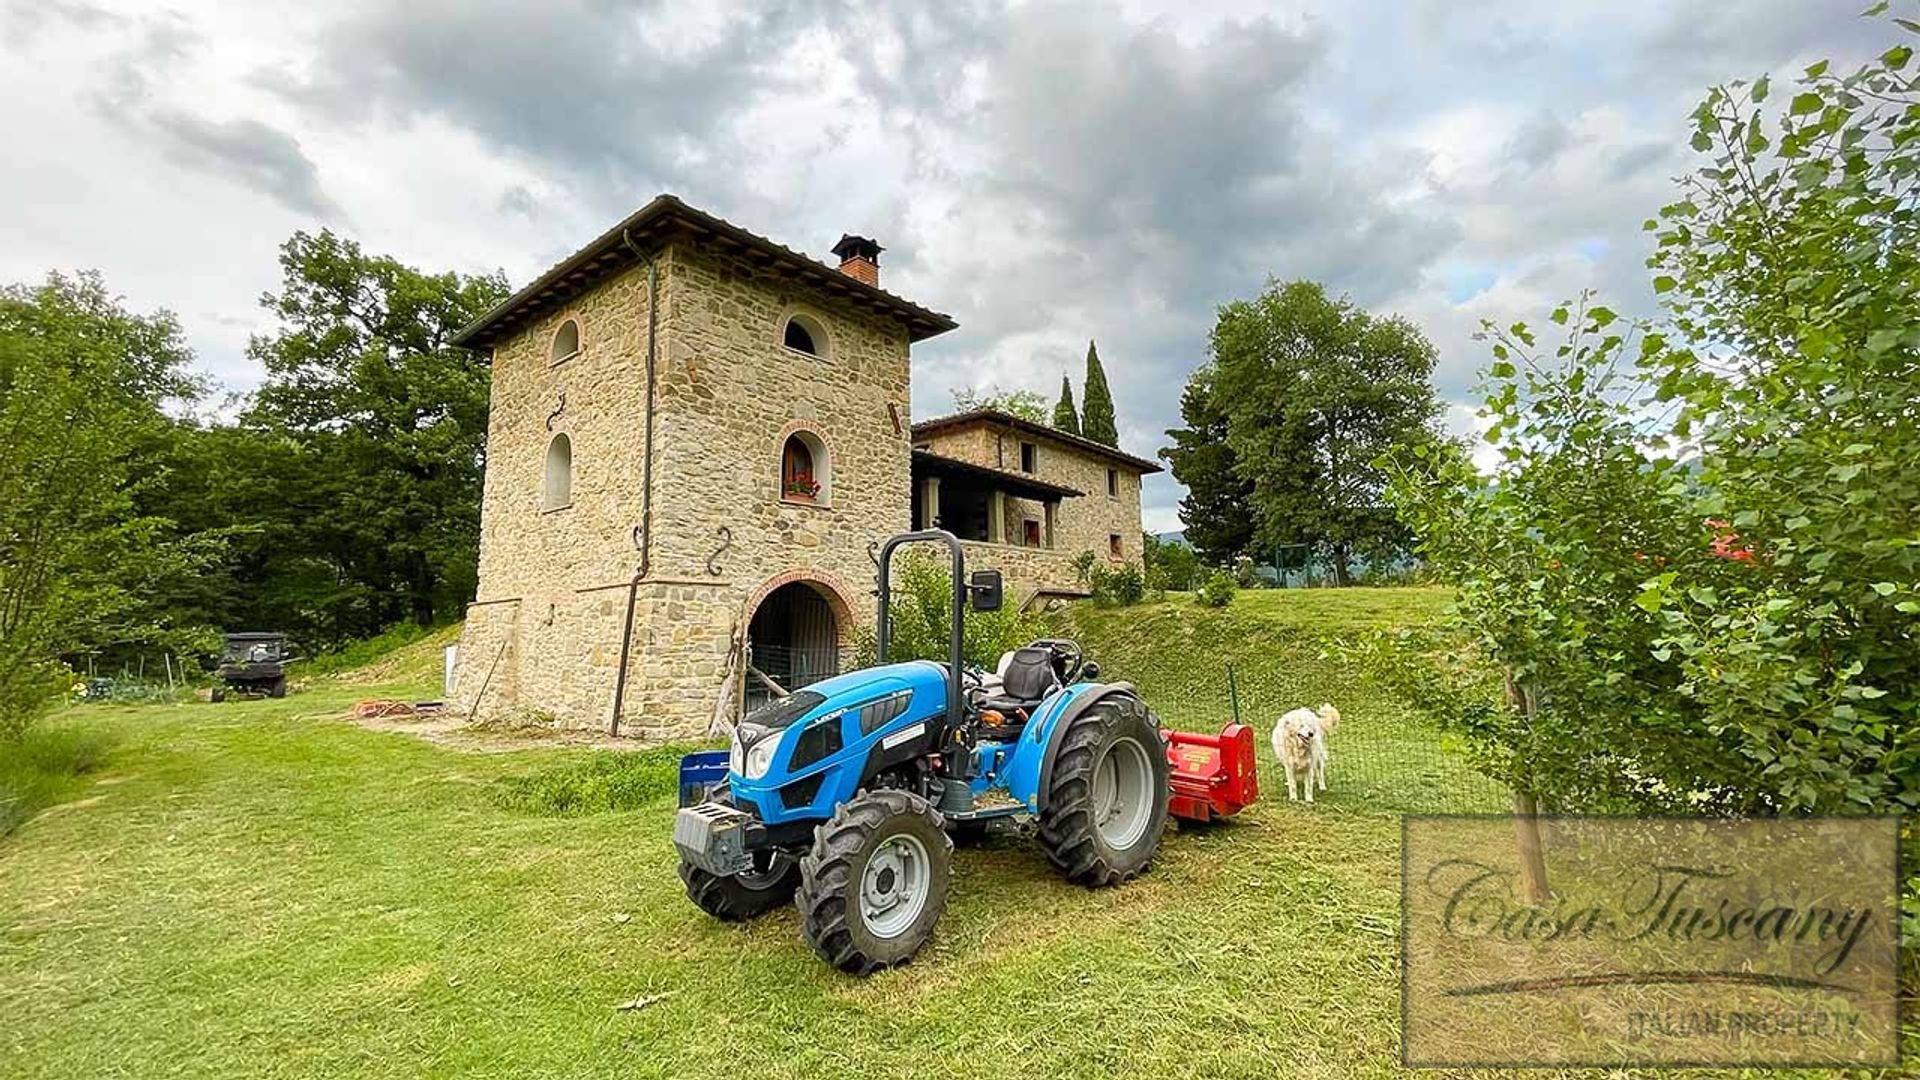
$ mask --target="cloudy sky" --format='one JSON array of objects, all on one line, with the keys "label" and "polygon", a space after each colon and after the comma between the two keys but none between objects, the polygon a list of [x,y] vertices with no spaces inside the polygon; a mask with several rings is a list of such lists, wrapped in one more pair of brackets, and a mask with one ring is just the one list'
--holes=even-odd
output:
[{"label": "cloudy sky", "polygon": [[[1293,3],[1115,2],[898,4],[440,0],[313,4],[0,0],[0,103],[9,150],[0,174],[0,278],[29,281],[52,269],[99,268],[134,307],[174,309],[208,373],[236,391],[258,383],[245,340],[266,327],[257,298],[276,283],[275,247],[295,229],[329,227],[426,269],[504,270],[518,286],[663,190],[818,257],[846,230],[879,238],[887,287],[956,318],[962,328],[915,350],[914,415],[949,412],[954,386],[993,383],[1054,393],[1096,337],[1117,399],[1123,445],[1147,456],[1160,446],[1219,303],[1256,293],[1268,277],[1314,277],[1370,308],[1414,318],[1441,349],[1438,384],[1461,430],[1482,351],[1470,338],[1480,319],[1538,318],[1558,300],[1591,286],[1624,312],[1646,308],[1641,223],[1688,164],[1686,115],[1709,83],[1879,52],[1884,30],[1854,17],[1867,0],[1309,0]],[[1175,529],[1179,487],[1163,475],[1147,487],[1147,526]]]}]

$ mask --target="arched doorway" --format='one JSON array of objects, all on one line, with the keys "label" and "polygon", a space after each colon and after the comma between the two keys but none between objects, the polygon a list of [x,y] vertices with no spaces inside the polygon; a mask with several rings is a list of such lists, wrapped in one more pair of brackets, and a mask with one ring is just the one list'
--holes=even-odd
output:
[{"label": "arched doorway", "polygon": [[808,581],[791,581],[770,591],[755,609],[748,627],[745,707],[749,711],[784,692],[790,692],[839,673],[841,626],[833,604],[821,589]]}]

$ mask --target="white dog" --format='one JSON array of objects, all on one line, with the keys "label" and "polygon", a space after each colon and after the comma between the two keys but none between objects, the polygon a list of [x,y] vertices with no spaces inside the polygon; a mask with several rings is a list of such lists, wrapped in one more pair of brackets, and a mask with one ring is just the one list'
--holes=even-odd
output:
[{"label": "white dog", "polygon": [[1332,704],[1323,704],[1318,710],[1299,708],[1281,716],[1272,736],[1273,749],[1284,768],[1290,801],[1300,797],[1296,792],[1296,778],[1303,780],[1304,800],[1313,803],[1316,781],[1320,791],[1325,791],[1328,772],[1327,734],[1337,725],[1340,714]]}]

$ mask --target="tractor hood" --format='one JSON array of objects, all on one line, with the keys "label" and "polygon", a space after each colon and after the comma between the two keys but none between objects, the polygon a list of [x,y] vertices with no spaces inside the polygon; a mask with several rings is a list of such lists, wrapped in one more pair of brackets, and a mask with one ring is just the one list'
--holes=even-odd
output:
[{"label": "tractor hood", "polygon": [[945,686],[945,666],[929,661],[917,660],[863,669],[822,680],[758,708],[744,717],[741,726],[769,730],[779,730],[824,713],[902,691],[931,693],[944,704]]}]

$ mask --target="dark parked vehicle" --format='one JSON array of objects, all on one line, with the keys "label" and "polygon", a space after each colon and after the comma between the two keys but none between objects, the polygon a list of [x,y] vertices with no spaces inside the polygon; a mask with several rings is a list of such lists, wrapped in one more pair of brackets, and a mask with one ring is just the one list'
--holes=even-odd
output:
[{"label": "dark parked vehicle", "polygon": [[229,691],[264,695],[281,699],[286,693],[286,666],[293,659],[287,656],[286,634],[275,632],[250,632],[224,634],[222,660],[217,670],[218,684],[212,689],[212,701],[223,701]]}]

